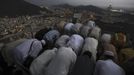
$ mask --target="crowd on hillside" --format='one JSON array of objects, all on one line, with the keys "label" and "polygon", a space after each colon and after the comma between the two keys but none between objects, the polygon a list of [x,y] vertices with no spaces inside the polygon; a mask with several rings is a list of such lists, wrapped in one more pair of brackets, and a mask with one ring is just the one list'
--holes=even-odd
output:
[{"label": "crowd on hillside", "polygon": [[134,73],[134,50],[127,45],[128,39],[127,41],[127,37],[124,33],[120,32],[114,33],[116,34],[101,33],[101,28],[97,26],[93,20],[89,20],[86,24],[78,23],[70,23],[63,21],[60,22],[53,26],[47,26],[39,31],[34,35],[34,38],[28,39],[20,39],[10,43],[8,43],[4,45],[1,44],[0,57],[0,74],[3,75],[9,74],[12,75],[133,75]]}]

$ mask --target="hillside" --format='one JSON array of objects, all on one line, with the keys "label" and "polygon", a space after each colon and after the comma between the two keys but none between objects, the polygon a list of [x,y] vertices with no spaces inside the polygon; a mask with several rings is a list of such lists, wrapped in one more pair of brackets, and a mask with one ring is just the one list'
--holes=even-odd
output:
[{"label": "hillside", "polygon": [[11,16],[24,15],[28,15],[39,14],[39,12],[41,9],[41,8],[32,4],[28,3],[23,0],[1,0],[0,3],[0,10],[1,8],[0,12],[0,16]]}]

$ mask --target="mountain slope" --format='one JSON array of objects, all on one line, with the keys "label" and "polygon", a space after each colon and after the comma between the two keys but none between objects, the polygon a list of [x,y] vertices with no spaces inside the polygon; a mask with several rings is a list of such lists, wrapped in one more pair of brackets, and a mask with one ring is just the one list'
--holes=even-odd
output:
[{"label": "mountain slope", "polygon": [[24,15],[28,15],[39,14],[39,12],[41,9],[41,8],[32,4],[28,3],[23,0],[1,0],[0,3],[0,10],[1,8],[0,12],[0,16],[11,16]]}]

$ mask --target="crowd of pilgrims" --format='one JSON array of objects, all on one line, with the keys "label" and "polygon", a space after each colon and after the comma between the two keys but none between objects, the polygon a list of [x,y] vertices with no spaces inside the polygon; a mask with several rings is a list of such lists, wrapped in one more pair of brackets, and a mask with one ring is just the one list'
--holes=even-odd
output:
[{"label": "crowd of pilgrims", "polygon": [[134,73],[134,50],[128,46],[127,45],[127,36],[124,34],[126,33],[118,32],[114,34],[105,33],[101,33],[101,28],[96,25],[94,21],[90,20],[86,24],[78,23],[68,23],[64,21],[62,21],[58,24],[52,27],[53,26],[48,26],[41,30],[36,33],[34,38],[30,39],[20,39],[10,43],[3,45],[0,51],[0,75],[52,75],[133,75]]}]

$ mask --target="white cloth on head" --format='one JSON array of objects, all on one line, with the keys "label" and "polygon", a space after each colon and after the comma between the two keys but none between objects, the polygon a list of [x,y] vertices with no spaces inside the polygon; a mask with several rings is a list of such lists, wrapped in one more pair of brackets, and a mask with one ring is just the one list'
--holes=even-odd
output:
[{"label": "white cloth on head", "polygon": [[67,46],[67,42],[68,42],[70,37],[67,35],[62,35],[56,42],[56,44],[55,42],[56,47],[66,47]]},{"label": "white cloth on head", "polygon": [[76,54],[80,54],[79,53],[82,47],[84,41],[83,37],[82,37],[79,35],[75,34],[71,36],[69,42],[68,40],[67,46],[72,48]]},{"label": "white cloth on head", "polygon": [[12,53],[14,58],[14,62],[18,62],[16,63],[20,62],[18,63],[23,63],[26,59],[29,55],[30,56],[34,58],[36,58],[39,53],[43,48],[40,40],[39,42],[37,39],[30,39],[28,40],[27,40],[22,43],[13,49]]},{"label": "white cloth on head", "polygon": [[46,45],[46,41],[45,40],[41,40],[41,42],[43,46]]},{"label": "white cloth on head", "polygon": [[97,39],[99,39],[99,38],[101,34],[101,29],[98,27],[94,27],[91,32],[89,36],[93,37]]},{"label": "white cloth on head", "polygon": [[83,37],[87,37],[90,32],[91,28],[92,27],[86,26],[82,26],[80,32],[80,33]]},{"label": "white cloth on head", "polygon": [[96,60],[97,48],[98,44],[98,40],[97,40],[93,38],[88,37],[88,38],[85,39],[85,41],[82,51],[83,49],[82,53],[86,52],[87,51],[91,52],[92,56],[93,59]]},{"label": "white cloth on head", "polygon": [[94,75],[125,75],[125,71],[119,66],[111,60],[110,59],[108,60],[101,60],[97,61],[95,69]]},{"label": "white cloth on head", "polygon": [[96,27],[95,26],[95,22],[90,20],[89,22],[88,20],[87,26],[91,27],[92,28]]},{"label": "white cloth on head", "polygon": [[74,25],[73,23],[67,23],[64,28],[65,30],[65,32],[70,32],[72,28]]},{"label": "white cloth on head", "polygon": [[53,59],[49,64],[49,66],[45,69],[47,70],[43,72],[46,72],[42,75],[67,75],[69,73],[76,61],[77,57],[76,55],[71,48],[64,47],[60,47],[62,48],[59,48],[56,55]]},{"label": "white cloth on head", "polygon": [[30,67],[30,71],[32,75],[45,75],[43,74],[44,72],[44,71],[48,66],[48,65],[56,54],[57,50],[57,48],[53,48],[52,50],[47,50],[45,51],[32,62]]},{"label": "white cloth on head", "polygon": [[111,41],[111,35],[109,34],[103,34],[101,38],[102,43],[110,43]]}]

